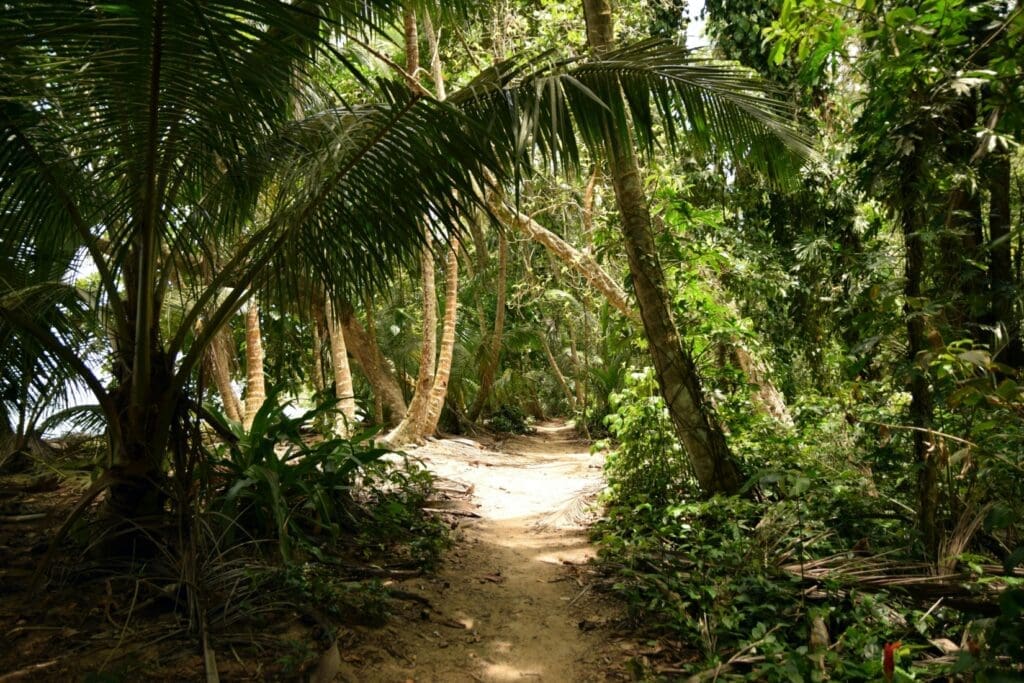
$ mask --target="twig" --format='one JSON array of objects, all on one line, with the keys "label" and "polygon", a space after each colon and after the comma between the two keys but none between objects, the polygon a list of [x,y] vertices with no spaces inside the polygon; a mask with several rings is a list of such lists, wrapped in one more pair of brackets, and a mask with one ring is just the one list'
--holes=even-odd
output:
[{"label": "twig", "polygon": [[450,509],[430,508],[422,508],[426,512],[472,518],[481,518],[481,515],[475,512]]},{"label": "twig", "polygon": [[126,619],[116,646],[106,657],[101,667],[101,671],[105,668],[114,654],[120,652],[136,603],[139,591],[140,581],[136,581],[133,594]]},{"label": "twig", "polygon": [[414,593],[398,589],[388,589],[387,593],[390,597],[407,601],[416,602],[425,606],[430,609],[434,609],[430,600],[424,597]]},{"label": "twig", "polygon": [[588,584],[580,591],[577,594],[568,604],[569,608],[573,605],[590,590],[593,584]]},{"label": "twig", "polygon": [[47,517],[48,513],[42,512],[44,513],[33,513],[17,515],[6,515],[0,516],[0,524],[8,524],[25,522],[38,520]]},{"label": "twig", "polygon": [[51,667],[57,664],[59,660],[56,659],[32,665],[19,670],[0,675],[0,683],[6,683],[26,677],[34,673]]},{"label": "twig", "polygon": [[926,618],[942,603],[945,598],[944,597],[940,597],[927,611],[921,618],[919,621],[923,621]]}]

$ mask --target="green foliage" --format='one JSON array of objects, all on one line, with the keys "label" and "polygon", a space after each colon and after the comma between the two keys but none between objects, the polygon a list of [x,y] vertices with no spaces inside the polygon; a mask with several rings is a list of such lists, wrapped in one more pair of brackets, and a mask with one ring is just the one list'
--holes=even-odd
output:
[{"label": "green foliage", "polygon": [[520,434],[528,433],[530,430],[525,413],[519,407],[503,404],[490,417],[487,422],[488,426],[495,431],[503,433]]},{"label": "green foliage", "polygon": [[[810,628],[817,619],[829,629],[831,645],[821,661],[832,680],[871,681],[880,679],[882,646],[898,640],[904,643],[897,662],[897,680],[930,679],[950,670],[992,672],[999,670],[998,655],[1020,658],[1020,579],[988,579],[1009,582],[997,618],[981,620],[949,608],[933,609],[895,587],[865,590],[855,579],[831,578],[811,592],[800,576],[822,557],[853,561],[884,551],[895,567],[914,565],[916,534],[910,509],[915,489],[905,467],[906,435],[876,427],[897,418],[904,406],[880,383],[850,382],[834,397],[807,394],[790,406],[796,426],[789,428],[750,413],[730,397],[719,407],[730,428],[730,445],[755,468],[747,497],[697,500],[674,464],[680,459],[659,402],[648,400],[655,388],[650,371],[632,375],[609,422],[620,441],[607,463],[609,490],[605,517],[595,530],[601,561],[614,592],[624,599],[638,627],[658,639],[695,674],[731,661],[727,670],[757,681],[823,680],[819,660],[809,647]],[[1006,487],[988,494],[1003,502],[992,507],[984,523],[985,532],[1014,547],[1019,479],[1003,460],[984,456],[976,445],[973,457],[981,471],[1000,462],[1003,469],[977,478]],[[958,642],[969,629],[986,644],[978,658],[964,654],[956,663],[913,665],[918,653],[932,648],[928,640],[941,637]],[[935,358],[957,387],[968,377],[976,380],[987,357],[960,346]],[[851,419],[842,404],[857,396],[865,423]],[[964,480],[956,486],[964,498],[977,498]],[[965,554],[964,567],[981,559]]]},{"label": "green foliage", "polygon": [[[616,504],[628,506],[645,505],[657,510],[694,493],[696,488],[688,463],[676,437],[652,368],[646,368],[627,374],[624,390],[609,397],[613,412],[603,419],[612,437],[617,441],[614,449],[608,452],[605,467],[609,485],[608,497]],[[607,448],[608,442],[599,442],[594,448]]]},{"label": "green foliage", "polygon": [[[842,523],[846,515],[880,515],[878,501],[865,501],[860,489],[836,487],[807,477],[801,470],[763,474],[759,480],[766,499],[719,498],[667,504],[663,507],[613,505],[596,531],[603,565],[613,572],[612,589],[625,600],[637,625],[666,642],[680,644],[676,655],[693,661],[689,670],[694,673],[731,661],[726,668],[743,671],[744,680],[771,681],[823,680],[818,655],[832,680],[873,681],[881,678],[881,652],[883,644],[899,640],[926,649],[928,637],[947,637],[963,627],[954,614],[943,611],[929,619],[902,595],[884,590],[868,593],[834,580],[808,598],[801,576],[803,564],[850,547]],[[820,653],[809,652],[810,630],[816,619],[826,626],[836,646]],[[872,535],[872,540],[886,541],[884,532]],[[908,634],[908,624],[916,625],[917,633]],[[856,531],[872,530],[866,523]]]},{"label": "green foliage", "polygon": [[353,493],[354,500],[359,505],[357,534],[353,540],[353,550],[363,559],[386,560],[388,564],[403,566],[434,566],[448,544],[447,527],[443,521],[423,511],[434,489],[435,476],[419,462],[404,456],[401,461],[375,461],[360,469]]},{"label": "green foliage", "polygon": [[337,569],[328,565],[314,564],[303,564],[285,567],[277,580],[288,593],[298,596],[303,604],[315,606],[322,610],[324,615],[339,623],[346,624],[363,624],[377,626],[382,626],[387,617],[386,600],[387,594],[378,581],[359,582],[341,578]]},{"label": "green foliage", "polygon": [[272,395],[258,411],[251,428],[246,432],[236,423],[231,426],[239,440],[218,446],[209,459],[207,480],[213,488],[211,507],[256,539],[274,539],[285,562],[296,561],[298,552],[323,558],[324,550],[339,539],[343,527],[352,524],[352,491],[355,475],[359,469],[391,452],[387,449],[374,446],[370,440],[371,432],[358,433],[348,440],[336,437],[315,441],[303,434],[303,428],[311,426],[318,417],[333,410],[334,403],[325,403],[294,418],[286,414],[287,404],[279,404]]}]

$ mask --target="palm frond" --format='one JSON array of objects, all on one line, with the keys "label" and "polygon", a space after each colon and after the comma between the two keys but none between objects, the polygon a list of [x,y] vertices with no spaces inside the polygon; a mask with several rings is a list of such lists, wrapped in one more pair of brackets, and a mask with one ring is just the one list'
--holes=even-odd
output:
[{"label": "palm frond", "polygon": [[779,90],[740,65],[711,61],[662,40],[648,40],[607,53],[603,58],[556,60],[549,53],[530,59],[517,58],[490,68],[449,98],[489,131],[494,139],[514,145],[519,163],[529,164],[534,154],[554,166],[573,169],[580,165],[580,141],[593,150],[604,151],[607,144],[627,142],[630,121],[640,147],[650,153],[662,138],[673,151],[682,145],[699,154],[727,156],[761,170],[776,180],[782,180],[813,152],[808,138],[801,130],[794,108]]}]

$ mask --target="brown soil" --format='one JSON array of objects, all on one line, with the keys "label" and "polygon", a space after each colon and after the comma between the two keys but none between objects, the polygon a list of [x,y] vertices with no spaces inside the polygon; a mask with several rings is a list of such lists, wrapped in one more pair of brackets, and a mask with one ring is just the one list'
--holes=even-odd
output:
[{"label": "brown soil", "polygon": [[[392,617],[384,627],[342,627],[337,645],[322,656],[323,638],[314,623],[286,609],[262,630],[215,634],[220,680],[406,681],[600,681],[625,679],[623,662],[636,652],[636,643],[610,635],[618,610],[599,595],[588,559],[593,555],[586,532],[602,482],[602,457],[594,454],[564,424],[541,424],[534,434],[504,440],[439,439],[411,452],[440,477],[435,507],[453,528],[453,542],[436,573],[389,583]],[[30,592],[31,579],[53,533],[90,483],[86,472],[72,472],[63,478],[48,470],[43,475],[0,476],[0,681],[76,681],[92,670],[105,672],[97,681],[176,681],[204,679],[202,651],[171,609],[134,598],[133,580],[82,576],[73,581],[55,580],[41,593]],[[87,557],[63,558],[78,572],[91,563]],[[298,648],[288,664],[289,642]]]},{"label": "brown soil", "polygon": [[383,630],[363,632],[363,645],[348,655],[341,676],[352,681],[444,682],[473,681],[588,681],[617,680],[616,646],[611,645],[606,624],[615,618],[615,609],[591,590],[591,571],[585,562],[594,555],[585,533],[594,502],[603,485],[601,455],[590,455],[587,444],[576,440],[572,431],[561,424],[539,425],[534,434],[488,444],[465,439],[438,439],[414,451],[442,479],[440,486],[450,499],[439,504],[458,516],[457,539],[436,576],[394,583],[390,587],[426,598],[423,604],[411,600],[405,614]]}]

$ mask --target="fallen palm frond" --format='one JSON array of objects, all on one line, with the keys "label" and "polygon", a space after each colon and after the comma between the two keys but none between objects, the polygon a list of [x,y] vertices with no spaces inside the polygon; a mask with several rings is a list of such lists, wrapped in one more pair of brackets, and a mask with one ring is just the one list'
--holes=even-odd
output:
[{"label": "fallen palm frond", "polygon": [[[995,604],[1007,584],[999,578],[1005,576],[1004,567],[997,565],[972,565],[972,573],[949,571],[936,574],[931,564],[895,560],[882,555],[853,554],[848,552],[781,566],[782,570],[811,585],[804,593],[809,597],[823,596],[826,592],[822,584],[835,583],[842,587],[871,591],[894,589],[902,590],[915,598],[928,599],[942,597],[967,601],[977,608]],[[1012,576],[1024,578],[1024,571],[1017,569]]]},{"label": "fallen palm frond", "polygon": [[558,507],[535,523],[534,528],[539,531],[547,529],[564,529],[585,528],[595,518],[595,504],[605,485],[602,480],[588,485],[578,490],[571,496],[562,502]]}]

